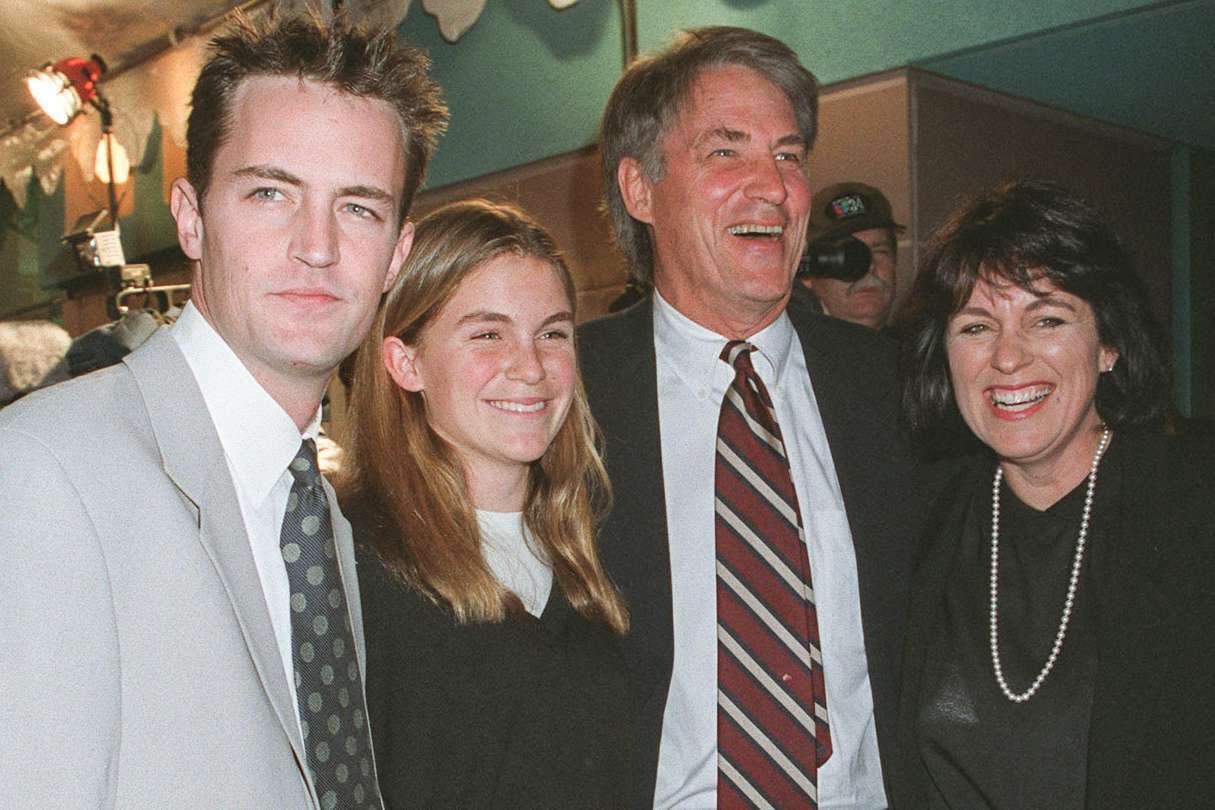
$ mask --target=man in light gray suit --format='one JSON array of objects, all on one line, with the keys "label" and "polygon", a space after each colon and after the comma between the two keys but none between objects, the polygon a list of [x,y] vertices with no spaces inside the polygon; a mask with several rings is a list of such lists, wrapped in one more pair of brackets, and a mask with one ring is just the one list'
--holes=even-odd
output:
[{"label": "man in light gray suit", "polygon": [[396,43],[391,32],[371,35],[314,19],[291,19],[268,26],[243,21],[216,41],[194,91],[188,134],[188,176],[172,186],[171,205],[182,249],[195,263],[192,300],[176,325],[155,335],[121,364],[34,395],[0,413],[0,567],[5,583],[0,631],[0,803],[50,807],[380,807],[361,692],[362,631],[350,530],[314,464],[320,399],[333,370],[367,332],[381,294],[393,281],[411,246],[412,228],[405,216],[447,116],[424,54]]}]

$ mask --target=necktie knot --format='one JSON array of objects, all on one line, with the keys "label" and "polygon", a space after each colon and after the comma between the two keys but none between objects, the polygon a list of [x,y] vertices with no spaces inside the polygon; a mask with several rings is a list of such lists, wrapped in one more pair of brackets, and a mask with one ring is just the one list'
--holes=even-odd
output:
[{"label": "necktie knot", "polygon": [[779,428],[776,426],[775,415],[771,413],[772,403],[770,396],[751,359],[751,353],[757,350],[756,345],[744,340],[734,340],[727,343],[719,358],[734,368],[735,374],[733,388],[742,398],[744,409],[752,416],[778,435]]},{"label": "necktie knot", "polygon": [[730,365],[737,371],[745,373],[753,373],[753,367],[750,356],[751,351],[756,350],[756,346],[745,340],[732,340],[725,345],[719,357],[723,361]]},{"label": "necktie knot", "polygon": [[312,439],[304,439],[296,455],[290,463],[288,469],[296,483],[306,487],[316,486],[320,479],[320,475],[315,444]]}]

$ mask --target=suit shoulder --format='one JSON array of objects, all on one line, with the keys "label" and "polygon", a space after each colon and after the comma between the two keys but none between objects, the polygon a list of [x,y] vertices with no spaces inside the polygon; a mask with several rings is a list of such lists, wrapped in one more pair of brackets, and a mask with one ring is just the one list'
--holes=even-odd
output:
[{"label": "suit shoulder", "polygon": [[60,443],[69,434],[91,429],[104,432],[138,394],[129,371],[120,364],[37,391],[0,411],[0,429],[24,433],[54,443]]},{"label": "suit shoulder", "polygon": [[[799,336],[812,372],[827,373],[851,380],[867,403],[889,402],[891,407],[897,407],[898,343],[892,337],[849,322],[816,313],[801,310],[789,312]],[[811,362],[812,354],[818,361]]]},{"label": "suit shoulder", "polygon": [[863,326],[802,308],[789,307],[789,316],[800,333],[812,334],[816,343],[821,343],[824,348],[844,355],[881,361],[893,365],[897,359],[898,341],[886,332],[875,331]]},{"label": "suit shoulder", "polygon": [[601,389],[610,390],[619,382],[623,374],[636,372],[636,362],[653,355],[652,321],[650,317],[650,300],[646,299],[623,311],[584,323],[577,329],[580,370],[589,395],[594,401]]},{"label": "suit shoulder", "polygon": [[635,340],[645,332],[648,310],[643,309],[652,305],[648,298],[620,312],[610,314],[582,323],[577,329],[580,345],[586,351],[615,346],[624,341]]},{"label": "suit shoulder", "polygon": [[141,393],[129,370],[120,364],[56,385],[25,398],[0,413],[0,429],[3,466],[15,471],[34,463],[35,456],[48,458],[79,486],[89,488],[116,486],[112,477],[132,475],[152,464],[159,468],[159,450]]}]

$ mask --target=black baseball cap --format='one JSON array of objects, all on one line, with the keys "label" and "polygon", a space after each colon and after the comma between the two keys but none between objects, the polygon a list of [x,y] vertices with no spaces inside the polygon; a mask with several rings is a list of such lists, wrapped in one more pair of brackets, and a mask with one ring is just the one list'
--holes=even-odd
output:
[{"label": "black baseball cap", "polygon": [[832,242],[858,231],[879,228],[891,228],[900,231],[905,227],[894,221],[890,202],[881,191],[874,187],[853,181],[847,181],[829,186],[813,195],[807,235],[807,243]]}]

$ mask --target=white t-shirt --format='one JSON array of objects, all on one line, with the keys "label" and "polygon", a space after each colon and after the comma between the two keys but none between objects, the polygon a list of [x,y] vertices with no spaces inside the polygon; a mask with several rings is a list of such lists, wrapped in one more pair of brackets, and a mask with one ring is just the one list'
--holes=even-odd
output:
[{"label": "white t-shirt", "polygon": [[551,566],[535,548],[530,534],[524,527],[521,512],[497,512],[477,510],[476,513],[481,534],[483,554],[491,570],[503,585],[516,594],[530,614],[539,617],[545,608],[551,591],[553,579]]}]

